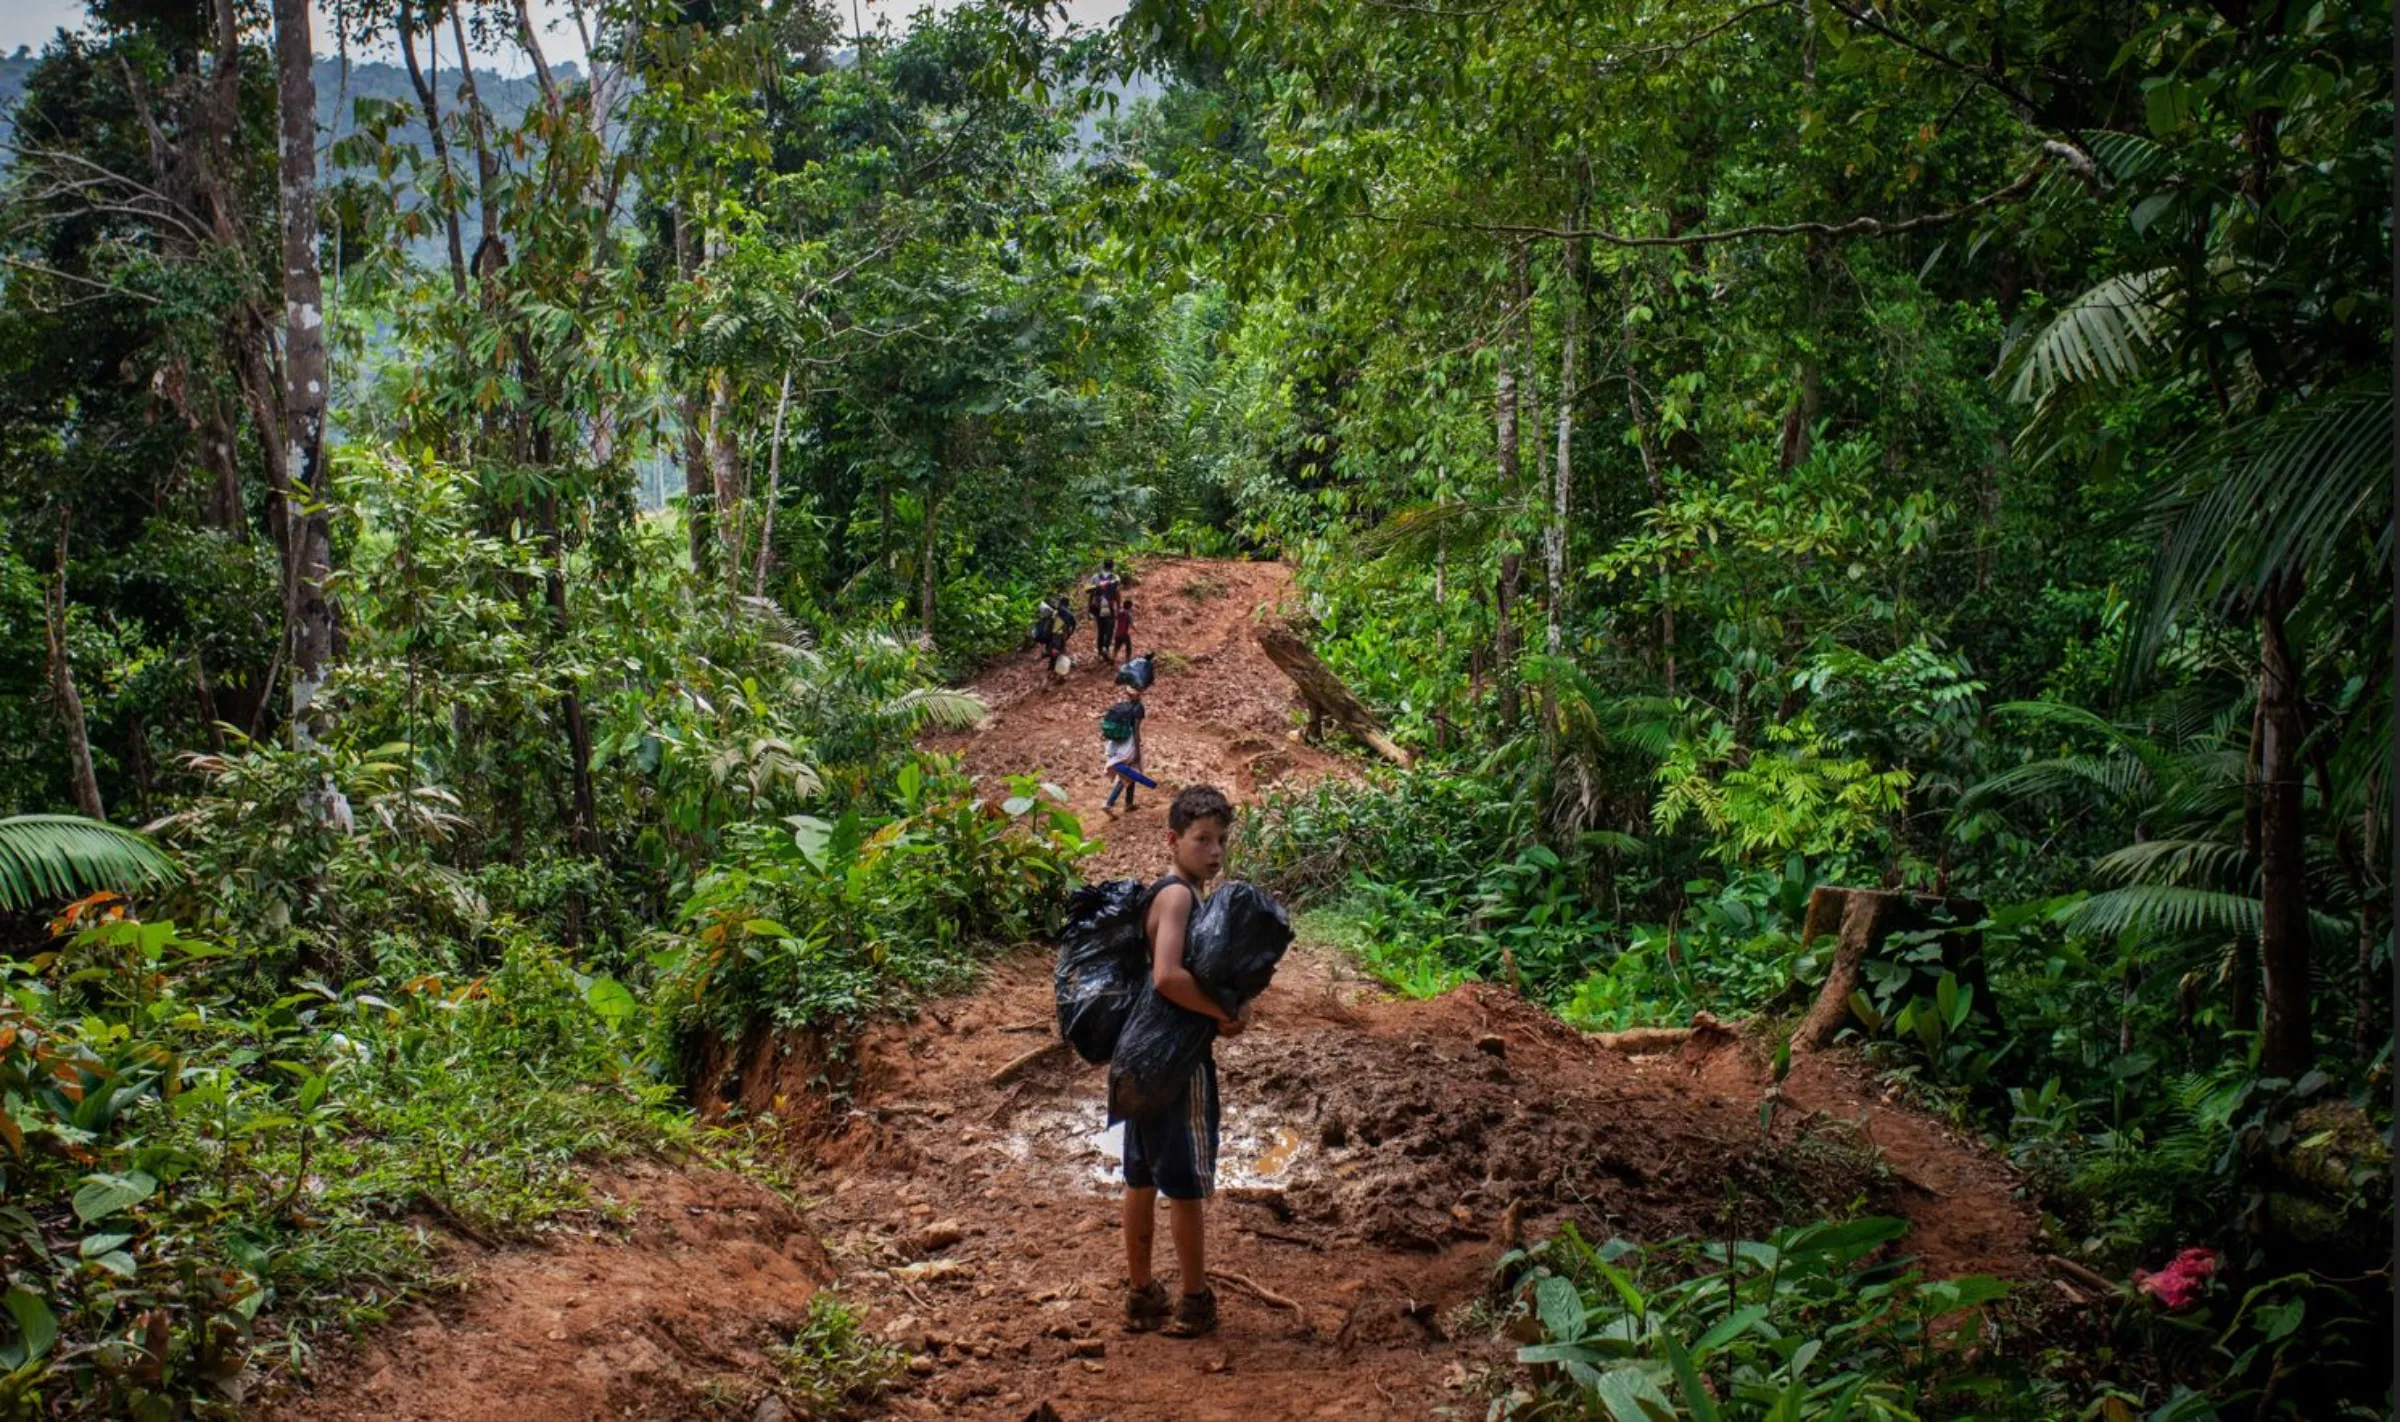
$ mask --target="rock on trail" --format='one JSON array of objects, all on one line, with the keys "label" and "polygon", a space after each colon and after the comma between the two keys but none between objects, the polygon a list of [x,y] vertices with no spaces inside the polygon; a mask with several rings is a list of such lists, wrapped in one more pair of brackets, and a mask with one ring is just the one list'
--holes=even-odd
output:
[{"label": "rock on trail", "polygon": [[[1514,1348],[1476,1323],[1501,1252],[1571,1220],[1590,1239],[1764,1233],[1856,1202],[1912,1220],[1909,1248],[1932,1274],[2034,1275],[2037,1221],[2005,1165],[1883,1094],[1846,1054],[1819,1054],[1796,1065],[1771,1127],[1757,1109],[1769,1077],[1749,1043],[1718,1033],[1651,1057],[1610,1051],[1500,988],[1474,984],[1426,1002],[1391,1001],[1329,952],[1301,943],[1262,1000],[1255,1030],[1218,1046],[1226,1121],[1209,1242],[1224,1316],[1219,1334],[1196,1342],[1123,1334],[1114,1134],[1103,1129],[1103,1072],[1060,1050],[1027,1057],[1053,1035],[1048,951],[1032,946],[999,962],[976,991],[872,1028],[846,1052],[812,1036],[756,1037],[699,1087],[704,1112],[722,1110],[715,1076],[737,1076],[743,1106],[789,1123],[805,1220],[750,1181],[653,1165],[606,1183],[639,1211],[630,1231],[478,1254],[462,1244],[463,1295],[416,1309],[368,1342],[283,1415],[326,1418],[780,1416],[765,1347],[787,1338],[812,1289],[832,1280],[910,1360],[901,1387],[874,1407],[878,1415],[1093,1418],[1484,1417]],[[1290,688],[1247,637],[1251,615],[1288,592],[1288,571],[1273,565],[1188,560],[1149,567],[1135,590],[1141,644],[1188,658],[1150,696],[1149,764],[1163,791],[1207,779],[1246,801],[1267,784],[1343,771],[1331,753],[1288,740]],[[977,682],[996,714],[978,731],[941,740],[982,777],[1038,771],[1068,789],[1090,832],[1109,838],[1093,876],[1156,871],[1166,793],[1127,816],[1102,816],[1096,718],[1116,693],[1096,666],[1055,685],[1028,652]],[[1174,1269],[1163,1225],[1157,1263]]]}]

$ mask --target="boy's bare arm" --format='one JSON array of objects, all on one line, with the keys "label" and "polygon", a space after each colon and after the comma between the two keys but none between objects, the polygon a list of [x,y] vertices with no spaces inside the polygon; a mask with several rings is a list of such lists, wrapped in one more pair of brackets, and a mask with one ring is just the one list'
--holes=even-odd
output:
[{"label": "boy's bare arm", "polygon": [[1170,884],[1159,892],[1151,908],[1149,928],[1153,957],[1153,980],[1156,990],[1171,1002],[1222,1023],[1232,1020],[1202,989],[1184,965],[1185,939],[1192,899],[1191,891],[1180,884]]}]

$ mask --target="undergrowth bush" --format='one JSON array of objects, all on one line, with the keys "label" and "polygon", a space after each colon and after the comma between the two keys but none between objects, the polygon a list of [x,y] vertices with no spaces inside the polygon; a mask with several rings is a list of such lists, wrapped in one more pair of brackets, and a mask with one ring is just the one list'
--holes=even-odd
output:
[{"label": "undergrowth bush", "polygon": [[304,980],[279,995],[249,997],[253,956],[238,946],[129,916],[120,902],[95,897],[63,917],[51,950],[0,964],[0,1076],[7,1201],[0,1214],[7,1277],[0,1404],[11,1410],[150,1417],[237,1406],[263,1369],[304,1363],[314,1331],[381,1319],[396,1298],[434,1278],[421,1218],[482,1238],[520,1234],[559,1213],[589,1205],[574,1163],[688,1141],[690,1125],[630,1051],[636,1040],[552,948],[515,939],[488,974],[463,980],[429,976],[340,987]]},{"label": "undergrowth bush", "polygon": [[1595,1247],[1570,1224],[1552,1239],[1502,1257],[1498,1268],[1513,1275],[1517,1314],[1539,1339],[1518,1350],[1545,1396],[1593,1415],[1616,1418],[1771,1419],[1780,1422],[1858,1417],[2044,1416],[2040,1403],[2014,1388],[2013,1372],[1985,1342],[2007,1285],[1983,1275],[1928,1282],[1903,1259],[1884,1255],[1907,1231],[1901,1220],[1870,1217],[1782,1229],[1766,1240],[1673,1240],[1645,1247],[1615,1238]]},{"label": "undergrowth bush", "polygon": [[980,958],[1048,928],[1088,846],[1059,789],[1019,776],[997,805],[976,795],[970,782],[940,760],[904,766],[896,780],[901,813],[873,820],[853,809],[832,821],[798,815],[783,825],[744,826],[733,835],[732,852],[702,875],[675,928],[651,955],[668,1030],[682,1037],[705,1024],[730,1035],[758,1018],[793,1027],[860,1018],[919,994],[957,986]]}]

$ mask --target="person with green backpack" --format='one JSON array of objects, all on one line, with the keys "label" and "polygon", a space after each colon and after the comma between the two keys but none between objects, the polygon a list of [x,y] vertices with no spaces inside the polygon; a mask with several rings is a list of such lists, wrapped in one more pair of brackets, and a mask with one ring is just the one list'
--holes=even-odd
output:
[{"label": "person with green backpack", "polygon": [[1104,772],[1112,778],[1112,786],[1103,811],[1113,813],[1120,792],[1124,797],[1126,811],[1133,811],[1136,785],[1156,789],[1156,782],[1144,775],[1141,724],[1146,714],[1142,687],[1127,685],[1124,697],[1101,714],[1100,726],[1105,748]]}]

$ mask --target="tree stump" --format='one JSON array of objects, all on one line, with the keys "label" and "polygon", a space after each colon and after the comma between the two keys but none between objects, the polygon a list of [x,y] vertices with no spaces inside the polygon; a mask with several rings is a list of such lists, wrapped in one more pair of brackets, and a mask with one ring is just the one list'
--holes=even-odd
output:
[{"label": "tree stump", "polygon": [[1854,1020],[1849,999],[1860,989],[1864,964],[1872,957],[1885,956],[1885,943],[1894,935],[1938,926],[1933,910],[1946,907],[1955,923],[1939,937],[1941,969],[1955,974],[1962,986],[1972,988],[1976,1003],[1990,1003],[1979,934],[1970,927],[1984,916],[1979,902],[1886,890],[1846,889],[1822,884],[1812,892],[1803,928],[1803,947],[1823,934],[1838,933],[1838,943],[1826,980],[1790,1043],[1795,1052],[1819,1050],[1830,1043],[1846,1021]]}]

